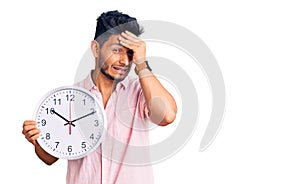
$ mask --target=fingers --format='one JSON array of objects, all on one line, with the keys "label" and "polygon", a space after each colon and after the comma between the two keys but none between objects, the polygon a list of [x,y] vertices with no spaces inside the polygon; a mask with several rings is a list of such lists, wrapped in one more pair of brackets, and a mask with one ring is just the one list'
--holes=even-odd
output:
[{"label": "fingers", "polygon": [[127,48],[132,50],[134,54],[133,57],[133,61],[135,64],[139,63],[139,59],[140,60],[144,61],[144,59],[146,56],[146,45],[144,41],[132,33],[128,31],[124,31],[126,32],[122,32],[119,38],[118,38],[121,45],[122,45]]},{"label": "fingers", "polygon": [[130,42],[122,37],[119,37],[120,44],[124,46],[124,47],[128,47],[126,48],[132,49],[132,45],[130,45]]},{"label": "fingers", "polygon": [[133,40],[128,39],[124,37],[120,36],[119,38],[120,44],[124,46],[125,47],[129,48],[130,49],[134,49],[134,48],[139,46],[141,44],[137,41],[132,39]]},{"label": "fingers", "polygon": [[121,35],[128,40],[129,40],[133,42],[138,42],[142,41],[142,40],[132,33],[128,31],[124,31],[126,32],[122,32]]},{"label": "fingers", "polygon": [[138,37],[129,31],[126,30],[125,33],[130,36],[134,38],[138,38],[139,39]]},{"label": "fingers", "polygon": [[37,125],[35,121],[31,120],[25,120],[23,124],[23,128],[22,133],[28,141],[35,145],[36,144],[36,140],[37,140],[40,134],[40,130],[38,129],[36,125]]},{"label": "fingers", "polygon": [[143,40],[142,40],[136,36],[132,33],[128,32],[130,31],[124,31],[126,32],[122,32],[120,37],[119,38],[120,43],[124,46],[131,49],[134,49],[134,47],[138,47],[144,44]]},{"label": "fingers", "polygon": [[26,139],[31,143],[34,145],[36,144],[36,140],[39,138],[40,134],[40,130],[36,129],[38,130],[32,130],[28,133],[28,137]]},{"label": "fingers", "polygon": [[25,132],[35,127],[36,126],[36,122],[32,120],[26,120],[25,122],[24,120],[23,127],[23,131],[25,131]]}]

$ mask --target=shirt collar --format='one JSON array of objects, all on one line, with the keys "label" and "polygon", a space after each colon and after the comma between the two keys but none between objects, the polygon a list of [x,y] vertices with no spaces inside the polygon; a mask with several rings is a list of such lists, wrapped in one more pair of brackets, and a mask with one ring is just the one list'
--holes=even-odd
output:
[{"label": "shirt collar", "polygon": [[117,93],[120,89],[126,90],[126,89],[128,85],[128,76],[123,80],[121,81],[117,84],[116,89]]},{"label": "shirt collar", "polygon": [[92,72],[92,70],[87,77],[84,82],[84,87],[89,90],[91,90],[97,88],[97,87],[94,83],[91,76]]}]

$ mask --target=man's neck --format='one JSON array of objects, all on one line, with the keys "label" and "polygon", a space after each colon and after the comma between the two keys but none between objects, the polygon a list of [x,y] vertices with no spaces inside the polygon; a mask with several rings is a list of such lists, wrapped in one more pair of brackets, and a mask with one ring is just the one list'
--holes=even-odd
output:
[{"label": "man's neck", "polygon": [[98,70],[93,70],[92,73],[92,79],[94,83],[98,88],[102,95],[106,95],[110,96],[113,91],[114,91],[117,84],[115,81],[109,79]]}]

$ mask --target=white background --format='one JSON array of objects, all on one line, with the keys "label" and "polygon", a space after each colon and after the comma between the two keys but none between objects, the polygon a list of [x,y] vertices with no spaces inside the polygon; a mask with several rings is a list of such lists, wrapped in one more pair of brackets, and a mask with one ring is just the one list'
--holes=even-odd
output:
[{"label": "white background", "polygon": [[[300,13],[297,1],[287,0],[254,0],[250,1],[236,0],[222,1],[218,0],[190,2],[183,1],[68,1],[13,0],[0,3],[0,39],[1,109],[1,172],[0,183],[61,183],[65,183],[66,161],[62,160],[51,166],[46,166],[34,154],[33,146],[26,141],[21,133],[23,120],[31,119],[38,101],[49,90],[59,86],[73,83],[76,70],[93,37],[97,15],[104,11],[117,9],[136,17],[140,20],[161,20],[176,23],[196,33],[207,45],[214,54],[223,73],[226,87],[226,111],[222,127],[214,142],[203,152],[198,151],[205,123],[210,110],[204,110],[202,121],[185,147],[172,157],[154,165],[156,183],[202,183],[207,184],[232,183],[299,183],[300,158],[299,139],[300,122],[299,113],[300,101],[299,72],[300,26],[299,21]],[[207,90],[205,80],[199,79],[203,84],[203,91]],[[209,100],[203,100],[210,109]],[[206,99],[201,94],[199,99]]]}]

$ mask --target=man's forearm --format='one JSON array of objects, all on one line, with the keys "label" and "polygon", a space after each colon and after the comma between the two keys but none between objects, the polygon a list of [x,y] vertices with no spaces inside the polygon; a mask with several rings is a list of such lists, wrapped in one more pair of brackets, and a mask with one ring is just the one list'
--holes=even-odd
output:
[{"label": "man's forearm", "polygon": [[48,165],[50,165],[57,161],[59,159],[49,154],[44,150],[43,150],[39,144],[36,144],[35,147],[35,151],[37,155],[42,161]]},{"label": "man's forearm", "polygon": [[166,90],[160,82],[150,70],[146,69],[144,69],[138,73],[139,78],[142,89],[146,100],[147,106],[150,112],[150,120],[154,123],[163,126],[167,125],[171,123],[175,120],[177,111],[177,106],[175,101],[171,94]]}]

